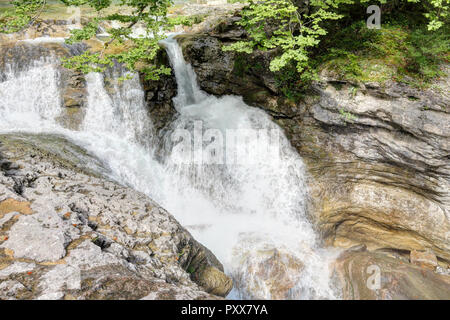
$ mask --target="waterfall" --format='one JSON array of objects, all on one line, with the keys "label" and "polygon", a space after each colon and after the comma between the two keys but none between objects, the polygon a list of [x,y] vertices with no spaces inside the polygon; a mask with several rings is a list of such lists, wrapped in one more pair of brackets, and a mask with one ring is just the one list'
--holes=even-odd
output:
[{"label": "waterfall", "polygon": [[175,106],[178,112],[181,112],[183,106],[190,105],[205,100],[206,96],[203,92],[201,92],[197,84],[195,72],[185,63],[181,49],[177,44],[176,40],[172,36],[160,42],[164,45],[171,61],[177,81],[178,93],[174,100]]},{"label": "waterfall", "polygon": [[1,82],[0,83],[0,115],[2,131],[9,130],[35,130],[41,128],[46,128],[55,127],[54,119],[60,114],[60,96],[58,84],[59,80],[59,74],[55,65],[56,60],[53,56],[32,61],[26,66],[10,63],[6,64],[0,75]]},{"label": "waterfall", "polygon": [[[166,137],[166,148],[170,150],[165,166],[171,177],[175,177],[172,188],[177,191],[176,196],[162,202],[185,226],[189,226],[192,233],[215,253],[224,264],[227,272],[233,276],[236,286],[231,295],[235,298],[272,298],[279,290],[270,282],[279,280],[289,287],[296,282],[284,297],[293,298],[330,298],[335,297],[328,284],[327,257],[318,249],[317,238],[311,224],[306,218],[307,195],[306,174],[304,164],[281,130],[263,110],[245,105],[241,97],[229,96],[218,98],[202,92],[197,85],[195,72],[184,60],[181,49],[174,38],[170,37],[162,42],[166,49],[175,72],[178,88],[178,95],[174,100],[175,106],[180,115],[172,124],[171,140]],[[212,135],[224,144],[218,161],[207,162],[210,155],[204,153]],[[179,148],[173,147],[173,133],[180,129],[190,131],[190,135],[177,135],[192,137],[191,153],[185,151],[189,145]],[[240,151],[237,162],[227,161],[230,143]],[[194,140],[196,135],[204,138],[198,142]],[[230,131],[235,138],[228,142]],[[262,270],[264,264],[273,270]],[[286,271],[294,273],[291,275],[281,275]],[[303,265],[303,270],[299,271],[298,263]]]},{"label": "waterfall", "polygon": [[336,297],[329,283],[328,265],[334,255],[320,248],[317,236],[307,217],[307,191],[305,167],[300,157],[292,147],[282,131],[262,110],[246,105],[239,96],[215,97],[202,92],[197,85],[193,69],[185,62],[178,43],[172,37],[162,42],[168,52],[178,85],[178,94],[174,101],[178,114],[163,139],[163,160],[155,158],[151,120],[146,109],[143,92],[137,76],[120,83],[116,81],[125,71],[117,67],[111,72],[102,74],[94,73],[87,75],[88,104],[84,120],[79,131],[63,128],[56,120],[62,108],[58,93],[58,70],[54,61],[31,64],[27,70],[19,73],[6,72],[6,80],[0,83],[0,132],[20,131],[62,134],[100,159],[110,171],[111,178],[146,194],[166,209],[200,241],[212,251],[224,265],[226,273],[233,277],[235,285],[229,299],[264,298],[315,299]]},{"label": "waterfall", "polygon": [[[145,108],[144,101],[144,93],[139,81],[138,75],[134,74],[130,80],[122,82],[116,80],[127,73],[123,68],[116,66],[116,68],[104,74],[98,73],[91,73],[86,76],[88,95],[88,109],[83,124],[82,130],[88,132],[96,132],[100,134],[116,134],[133,143],[139,143],[148,147],[152,136],[152,131],[151,120]],[[110,93],[108,93],[105,87],[105,78],[107,78]]]}]

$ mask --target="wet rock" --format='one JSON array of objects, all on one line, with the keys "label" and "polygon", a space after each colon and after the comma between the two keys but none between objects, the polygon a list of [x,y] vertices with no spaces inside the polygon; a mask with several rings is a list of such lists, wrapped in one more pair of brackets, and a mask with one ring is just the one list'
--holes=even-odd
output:
[{"label": "wet rock", "polygon": [[[18,168],[12,177],[0,172],[0,299],[217,299],[229,292],[231,280],[223,272],[223,267],[210,251],[196,241],[170,214],[144,195],[105,178],[106,169],[85,151],[60,137],[40,135],[0,135],[0,159],[3,163],[10,162]],[[14,190],[14,178],[19,179],[29,173],[35,177],[34,184],[24,186],[23,192],[19,195]]]},{"label": "wet rock", "polygon": [[216,295],[226,297],[233,287],[233,283],[231,279],[223,273],[223,269],[222,271],[212,266],[208,266],[199,270],[198,270],[193,278],[198,284],[204,288],[206,292]]},{"label": "wet rock", "polygon": [[192,241],[182,242],[179,250],[180,253],[178,259],[179,263],[188,271],[192,280],[200,285],[209,293],[221,296],[226,296],[231,291],[233,284],[232,279],[225,275],[223,266],[209,249]]},{"label": "wet rock", "polygon": [[[145,100],[157,135],[162,137],[164,130],[176,116],[177,112],[173,104],[173,99],[177,93],[177,86],[173,69],[171,75],[161,75],[159,80],[149,80],[145,78],[145,75],[141,74],[141,81],[145,95]],[[158,53],[157,60],[159,64],[170,66],[170,63],[166,51],[162,51]]]},{"label": "wet rock", "polygon": [[[412,93],[404,87],[401,97],[380,98],[368,92],[358,92],[354,95],[349,94],[351,87],[345,86],[339,89],[327,84],[325,87],[316,87],[317,97],[305,104],[305,115],[297,120],[286,121],[293,143],[306,160],[315,181],[311,184],[316,213],[316,219],[324,233],[334,245],[347,247],[357,243],[365,243],[370,249],[383,248],[395,248],[405,250],[432,250],[440,257],[448,260],[450,256],[448,237],[450,230],[449,210],[450,168],[447,160],[450,150],[450,115],[443,106],[448,104],[448,98],[444,95],[428,91],[414,93],[422,98],[414,102],[407,97]],[[423,110],[424,103],[430,105],[430,109]],[[301,129],[293,127],[297,124],[301,125]]]},{"label": "wet rock", "polygon": [[411,299],[415,300],[424,299],[442,299],[446,300],[450,299],[450,276],[446,275],[441,275],[429,270],[421,268],[412,264],[390,257],[384,253],[363,251],[365,252],[345,252],[338,258],[334,267],[334,277],[343,289],[343,299],[350,299],[377,300],[398,300]]},{"label": "wet rock", "polygon": [[303,263],[296,258],[288,254],[279,252],[276,248],[265,261],[260,262],[257,268],[256,273],[259,278],[263,280],[268,287],[271,294],[272,299],[288,299],[290,290],[294,288],[298,279],[298,275],[303,268]]},{"label": "wet rock", "polygon": [[237,275],[238,283],[235,285],[240,287],[243,291],[248,293],[250,298],[257,299],[266,299],[285,300],[291,298],[296,289],[301,278],[301,274],[304,267],[303,263],[297,258],[291,254],[283,250],[272,248],[273,249],[261,250],[257,252],[247,254],[242,263],[242,273]]},{"label": "wet rock", "polygon": [[250,57],[243,56],[232,52],[226,52],[222,50],[223,43],[218,34],[214,33],[214,37],[207,34],[192,34],[180,35],[175,37],[182,48],[185,60],[192,65],[197,75],[197,79],[202,89],[209,93],[216,95],[227,95],[232,94],[242,96],[245,102],[252,105],[263,102],[268,105],[273,105],[277,99],[271,96],[277,89],[276,82],[269,70],[270,57],[274,52],[256,52]]}]

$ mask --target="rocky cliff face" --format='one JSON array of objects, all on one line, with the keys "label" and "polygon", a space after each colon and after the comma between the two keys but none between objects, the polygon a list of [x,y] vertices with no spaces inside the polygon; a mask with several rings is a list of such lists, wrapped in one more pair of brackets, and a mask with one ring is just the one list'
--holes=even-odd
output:
[{"label": "rocky cliff face", "polygon": [[344,247],[357,243],[364,243],[370,248],[394,248],[404,250],[432,250],[443,259],[450,260],[449,192],[450,188],[449,164],[450,130],[450,116],[448,112],[449,100],[444,96],[429,92],[420,92],[404,86],[392,83],[383,88],[372,84],[363,85],[352,95],[353,86],[345,83],[339,91],[329,82],[314,88],[318,95],[302,106],[307,114],[302,120],[288,119],[280,121],[290,132],[294,144],[302,154],[310,154],[310,171],[315,181],[312,187],[317,221],[330,243]]},{"label": "rocky cliff face", "polygon": [[285,131],[291,142],[306,162],[310,176],[311,198],[313,203],[312,216],[328,244],[346,248],[362,243],[372,250],[386,248],[398,250],[406,254],[411,250],[431,251],[439,257],[441,266],[447,268],[450,255],[450,106],[448,78],[436,84],[433,90],[417,90],[400,83],[390,82],[384,84],[372,83],[353,84],[323,76],[321,81],[314,84],[306,98],[296,104],[284,99],[278,91],[274,77],[266,71],[271,52],[253,54],[244,61],[238,55],[220,50],[223,44],[245,36],[243,31],[232,27],[230,20],[200,34],[178,35],[178,41],[182,45],[185,59],[191,63],[197,74],[198,82],[203,90],[216,95],[233,94],[242,96],[247,103],[266,110]]},{"label": "rocky cliff face", "polygon": [[98,160],[91,157],[82,149],[58,136],[0,135],[0,299],[216,299],[227,294],[231,290],[232,282],[223,272],[223,267],[210,251],[196,241],[170,214],[144,195],[107,179],[101,175],[107,171]]},{"label": "rocky cliff face", "polygon": [[[177,88],[175,76],[172,69],[171,75],[162,75],[158,81],[150,80],[146,80],[142,74],[141,77],[141,81],[143,89],[145,93],[145,98],[151,118],[153,122],[153,126],[157,135],[159,135],[166,125],[171,122],[176,114],[172,99],[177,95]],[[157,58],[159,63],[169,66],[170,64],[166,51],[160,51]]]}]

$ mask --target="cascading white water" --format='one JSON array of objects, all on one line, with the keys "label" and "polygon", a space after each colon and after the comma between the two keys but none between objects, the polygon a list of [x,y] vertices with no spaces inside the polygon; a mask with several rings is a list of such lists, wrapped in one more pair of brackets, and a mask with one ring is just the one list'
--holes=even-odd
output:
[{"label": "cascading white water", "polygon": [[148,147],[151,137],[152,130],[151,121],[144,107],[144,94],[139,82],[139,78],[136,74],[129,80],[121,83],[117,79],[123,75],[124,71],[115,69],[106,75],[109,80],[109,84],[111,93],[109,95],[105,88],[104,81],[105,75],[98,73],[91,73],[86,76],[88,95],[88,108],[82,128],[82,131],[89,132],[95,132],[101,134],[117,135],[128,141],[135,143],[140,143]]},{"label": "cascading white water", "polygon": [[60,96],[58,84],[59,80],[59,74],[55,65],[57,60],[53,57],[46,57],[36,61],[31,61],[27,71],[22,71],[23,67],[15,64],[7,64],[2,73],[3,80],[0,84],[0,116],[2,129],[17,130],[27,129],[32,130],[42,127],[53,127],[55,118],[60,114]]},{"label": "cascading white water", "polygon": [[[0,86],[0,111],[1,131],[20,131],[49,132],[63,134],[101,159],[111,171],[112,178],[147,194],[170,212],[201,242],[211,249],[224,265],[226,273],[234,277],[235,287],[228,298],[290,298],[295,299],[336,298],[329,284],[328,265],[333,256],[319,248],[315,232],[306,217],[307,191],[304,166],[300,157],[292,148],[280,128],[261,110],[246,105],[240,97],[228,96],[218,98],[206,94],[197,87],[194,70],[184,61],[180,48],[172,37],[163,42],[167,49],[177,78],[178,94],[174,102],[179,115],[164,138],[164,159],[158,162],[154,157],[154,147],[150,144],[152,128],[145,106],[142,89],[137,76],[120,84],[115,82],[108,91],[103,74],[87,74],[88,108],[80,131],[72,131],[61,127],[56,120],[61,111],[61,103],[58,97],[58,73],[54,66],[32,65],[26,73],[8,77]],[[227,147],[231,145],[227,132],[234,132],[234,145],[244,152],[232,163],[225,161],[205,163],[213,149],[216,159],[227,160]],[[107,76],[116,80],[121,74],[120,69]],[[219,143],[222,138],[224,149],[221,158]],[[23,118],[32,119],[24,125]],[[21,95],[26,95],[27,99],[17,99]],[[49,74],[39,76],[43,71]],[[219,147],[211,149],[211,144]],[[262,145],[266,148],[254,148]]]},{"label": "cascading white water", "polygon": [[[208,131],[220,137],[227,137],[228,131],[237,134],[237,150],[248,150],[240,155],[245,157],[231,163],[226,162],[229,140],[224,142],[224,160],[218,164],[198,164],[194,155],[200,153],[210,141],[209,137],[202,144],[193,142],[190,162],[180,164],[180,159],[186,160],[186,148],[176,149],[168,142],[170,153],[165,168],[175,180],[171,186],[177,193],[175,197],[169,193],[170,198],[162,202],[185,226],[192,226],[191,232],[212,250],[224,264],[227,272],[233,276],[238,286],[231,296],[238,298],[271,298],[280,290],[273,281],[281,280],[283,286],[292,287],[284,296],[292,298],[313,298],[334,296],[328,285],[327,262],[318,250],[315,232],[306,217],[307,189],[303,162],[294,150],[280,128],[260,109],[247,106],[240,97],[230,96],[219,98],[206,94],[198,88],[194,71],[184,60],[181,49],[172,36],[164,41],[177,79],[178,95],[174,100],[176,109],[181,114],[172,125],[173,129],[188,129],[195,136],[195,122],[202,126],[201,133],[205,136]],[[258,140],[266,131],[268,139]],[[299,270],[299,264],[303,264],[303,271]],[[293,274],[285,275],[286,271]],[[261,148],[262,143],[266,148]]]}]

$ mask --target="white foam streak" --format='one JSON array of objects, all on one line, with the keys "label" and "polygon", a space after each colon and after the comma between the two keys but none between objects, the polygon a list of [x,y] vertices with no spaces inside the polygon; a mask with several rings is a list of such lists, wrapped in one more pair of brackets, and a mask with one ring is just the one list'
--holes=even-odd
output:
[{"label": "white foam streak", "polygon": [[65,41],[68,37],[58,37],[42,36],[44,37],[39,37],[28,39],[18,40],[18,42],[22,42],[32,44],[51,43],[64,43]]}]

